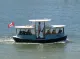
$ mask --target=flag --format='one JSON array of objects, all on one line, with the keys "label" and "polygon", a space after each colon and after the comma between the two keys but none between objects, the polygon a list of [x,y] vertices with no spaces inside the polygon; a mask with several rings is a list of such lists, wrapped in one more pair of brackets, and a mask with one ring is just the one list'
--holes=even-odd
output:
[{"label": "flag", "polygon": [[10,22],[12,23],[8,24],[8,28],[13,27],[14,26],[14,22]]}]

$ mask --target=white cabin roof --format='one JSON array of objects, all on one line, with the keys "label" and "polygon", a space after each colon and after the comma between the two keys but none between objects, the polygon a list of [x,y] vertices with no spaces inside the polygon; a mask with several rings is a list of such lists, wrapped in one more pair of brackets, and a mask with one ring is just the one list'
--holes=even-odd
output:
[{"label": "white cabin roof", "polygon": [[51,19],[32,19],[28,21],[35,22],[44,22],[51,21]]},{"label": "white cabin roof", "polygon": [[35,27],[27,25],[25,26],[15,26],[16,29],[31,29]]},{"label": "white cabin roof", "polygon": [[64,28],[66,26],[64,25],[50,25],[54,28]]}]

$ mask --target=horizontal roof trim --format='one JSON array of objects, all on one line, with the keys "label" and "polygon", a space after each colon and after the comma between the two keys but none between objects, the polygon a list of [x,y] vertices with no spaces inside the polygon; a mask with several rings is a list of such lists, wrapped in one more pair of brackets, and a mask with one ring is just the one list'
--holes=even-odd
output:
[{"label": "horizontal roof trim", "polygon": [[33,26],[15,26],[16,29],[28,29],[35,28]]},{"label": "horizontal roof trim", "polygon": [[32,19],[28,21],[35,22],[44,22],[51,21],[51,19]]},{"label": "horizontal roof trim", "polygon": [[50,25],[54,28],[61,28],[65,27],[65,25]]}]

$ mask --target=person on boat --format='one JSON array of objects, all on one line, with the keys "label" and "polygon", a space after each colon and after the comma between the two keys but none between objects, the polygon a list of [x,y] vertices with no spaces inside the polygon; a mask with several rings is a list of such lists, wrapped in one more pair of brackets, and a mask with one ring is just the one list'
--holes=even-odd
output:
[{"label": "person on boat", "polygon": [[25,35],[25,31],[19,31],[19,35]]},{"label": "person on boat", "polygon": [[30,29],[27,29],[29,30],[25,33],[28,35],[31,35],[32,34]]},{"label": "person on boat", "polygon": [[50,30],[47,30],[46,34],[51,34]]},{"label": "person on boat", "polygon": [[44,38],[45,35],[45,29],[43,25],[41,31]]},{"label": "person on boat", "polygon": [[63,30],[59,29],[58,33],[62,33],[62,31]]},{"label": "person on boat", "polygon": [[39,34],[40,36],[41,28],[41,23],[39,21],[38,26],[38,37],[40,37]]},{"label": "person on boat", "polygon": [[22,31],[19,31],[19,35],[22,35]]},{"label": "person on boat", "polygon": [[53,29],[52,34],[56,34],[56,30],[54,30]]}]

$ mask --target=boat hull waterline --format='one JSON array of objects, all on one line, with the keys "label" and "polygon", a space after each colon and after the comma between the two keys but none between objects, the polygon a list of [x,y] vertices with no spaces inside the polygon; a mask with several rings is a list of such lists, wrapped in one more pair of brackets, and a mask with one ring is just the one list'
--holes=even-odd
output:
[{"label": "boat hull waterline", "polygon": [[52,43],[62,41],[66,41],[67,36],[63,36],[65,37],[61,37],[56,39],[47,39],[49,40],[43,39],[38,39],[34,40],[26,39],[21,39],[14,37],[13,38],[15,42],[22,42],[26,43],[24,42],[29,43]]}]

